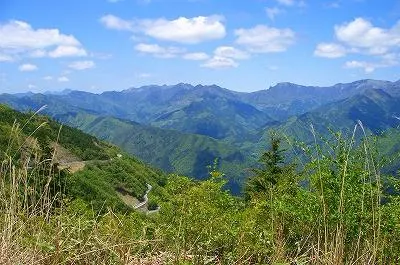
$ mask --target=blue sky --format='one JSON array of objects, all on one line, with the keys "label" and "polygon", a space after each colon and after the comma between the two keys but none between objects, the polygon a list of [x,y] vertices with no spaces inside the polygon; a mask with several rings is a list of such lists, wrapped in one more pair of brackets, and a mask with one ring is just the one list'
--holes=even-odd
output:
[{"label": "blue sky", "polygon": [[279,82],[291,82],[300,84],[325,86],[367,78],[390,80],[400,80],[400,1],[392,0],[177,0],[0,0],[0,92],[47,91],[57,91],[68,88],[97,92],[108,90],[119,90],[151,84],[173,84],[181,82],[195,84],[216,84],[236,91],[253,91],[267,88]]}]

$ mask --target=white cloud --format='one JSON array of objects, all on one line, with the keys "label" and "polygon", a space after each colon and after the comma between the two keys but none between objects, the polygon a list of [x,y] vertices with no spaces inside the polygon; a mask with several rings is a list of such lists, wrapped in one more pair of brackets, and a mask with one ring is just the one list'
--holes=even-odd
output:
[{"label": "white cloud", "polygon": [[160,40],[191,44],[196,44],[201,42],[223,38],[226,34],[226,30],[224,24],[222,23],[223,19],[221,16],[200,16],[191,18],[181,17],[174,20],[168,20],[163,18],[152,20],[153,19],[137,20],[125,20],[113,15],[107,15],[100,18],[101,23],[107,28],[112,29],[129,31],[137,33],[141,33],[147,36]]},{"label": "white cloud", "polygon": [[314,52],[315,57],[316,56],[330,58],[337,58],[345,56],[347,52],[346,49],[346,48],[339,44],[331,43],[321,43],[319,44],[318,44]]},{"label": "white cloud", "polygon": [[275,7],[271,8],[266,8],[266,12],[269,19],[273,21],[276,18],[274,17],[284,12],[282,9]]},{"label": "white cloud", "polygon": [[357,18],[352,21],[341,25],[337,25],[334,27],[336,38],[343,43],[347,45],[356,49],[361,49],[361,52],[366,52],[370,54],[384,54],[388,52],[391,48],[400,48],[400,21],[395,25],[391,28],[387,29],[373,26],[371,22],[362,18]]},{"label": "white cloud", "polygon": [[29,56],[33,58],[39,58],[46,57],[47,55],[46,51],[41,49],[37,49],[39,50],[35,50],[30,53]]},{"label": "white cloud", "polygon": [[51,76],[46,76],[42,78],[47,81],[53,80],[53,77]]},{"label": "white cloud", "polygon": [[53,58],[68,57],[78,57],[87,56],[87,52],[82,48],[74,46],[59,46],[54,50],[49,52],[48,55]]},{"label": "white cloud", "polygon": [[1,54],[0,52],[0,62],[9,62],[13,61],[13,58],[10,56],[6,54]]},{"label": "white cloud", "polygon": [[121,18],[108,14],[110,15],[106,15],[100,18],[100,22],[107,28],[110,29],[119,30],[123,30],[132,31],[133,29],[133,23],[129,21],[121,19]]},{"label": "white cloud", "polygon": [[344,67],[349,69],[362,68],[365,72],[366,73],[370,73],[374,71],[379,68],[385,68],[399,65],[399,63],[400,55],[394,54],[389,54],[382,56],[380,61],[376,62],[371,62],[352,60],[354,61],[347,61],[344,66]]},{"label": "white cloud", "polygon": [[25,56],[42,57],[46,55],[46,50],[56,47],[74,47],[83,50],[81,43],[72,35],[63,34],[57,29],[35,29],[27,23],[22,21],[13,20],[6,23],[0,24],[0,47],[0,52],[8,55],[12,57],[17,56]]},{"label": "white cloud", "polygon": [[75,61],[68,65],[68,67],[77,70],[82,70],[89,69],[95,67],[95,63],[92,61]]},{"label": "white cloud", "polygon": [[60,77],[57,79],[59,83],[60,82],[69,82],[70,81],[69,78],[68,78],[64,76]]},{"label": "white cloud", "polygon": [[249,58],[249,54],[245,52],[230,46],[221,46],[217,48],[216,48],[214,52],[215,56],[219,57],[223,57],[228,58],[240,60]]},{"label": "white cloud", "polygon": [[30,84],[28,85],[28,89],[32,89],[36,88],[36,85]]},{"label": "white cloud", "polygon": [[400,20],[390,28],[383,28],[374,26],[371,22],[363,18],[357,18],[352,21],[340,24],[334,27],[335,36],[338,41],[337,43],[322,43],[318,44],[314,53],[315,55],[330,58],[336,58],[344,56],[349,53],[354,54],[360,54],[374,58],[373,62],[369,61],[354,60],[348,61],[344,64],[344,68],[351,69],[363,69],[365,73],[370,73],[379,68],[385,68],[400,65],[400,55],[399,51],[400,45]]},{"label": "white cloud", "polygon": [[0,40],[0,48],[26,48],[30,49],[34,48],[38,49],[56,45],[67,45],[76,46],[80,45],[79,41],[75,37],[71,35],[65,35],[60,33],[58,29],[42,29],[34,30],[28,23],[21,21],[12,21],[8,23],[0,25],[0,35],[3,36]]},{"label": "white cloud", "polygon": [[157,44],[150,44],[140,43],[135,46],[135,50],[136,50],[142,53],[149,54],[150,54],[156,57],[163,58],[173,58],[180,54],[184,53],[185,51],[186,50],[176,47],[163,47]]},{"label": "white cloud", "polygon": [[356,68],[360,68],[364,69],[365,73],[370,73],[374,71],[374,70],[379,66],[377,65],[363,61],[358,61],[352,60],[354,61],[348,61],[346,62],[344,67],[347,68],[351,68],[349,69]]},{"label": "white cloud", "polygon": [[258,25],[253,28],[247,29],[239,29],[235,30],[235,35],[237,36],[236,43],[240,44],[246,48],[251,52],[256,53],[263,53],[282,52],[287,50],[295,41],[295,34],[292,30],[287,28],[281,29],[270,27],[263,25]]},{"label": "white cloud", "polygon": [[249,54],[236,48],[229,46],[219,46],[221,47],[217,47],[214,51],[214,56],[206,62],[200,66],[204,67],[216,69],[227,68],[237,67],[240,65],[234,60],[242,60],[247,59],[251,56]]},{"label": "white cloud", "polygon": [[219,39],[225,37],[226,33],[225,27],[221,21],[221,17],[215,16],[208,17],[201,16],[192,18],[180,17],[178,19],[170,21],[163,19],[143,21],[142,25],[145,27],[145,34],[154,38],[162,40],[174,41],[177,42],[194,44],[209,40]]},{"label": "white cloud", "polygon": [[193,60],[198,61],[205,60],[209,59],[209,55],[205,54],[207,53],[198,52],[196,53],[188,53],[183,55],[182,58],[188,60]]},{"label": "white cloud", "polygon": [[232,68],[238,67],[238,63],[234,61],[234,60],[230,58],[214,56],[214,57],[209,60],[200,66],[202,66],[203,67],[215,69],[230,68],[234,67]]},{"label": "white cloud", "polygon": [[23,72],[34,71],[38,69],[39,68],[35,65],[31,64],[23,64],[19,66],[19,70]]}]

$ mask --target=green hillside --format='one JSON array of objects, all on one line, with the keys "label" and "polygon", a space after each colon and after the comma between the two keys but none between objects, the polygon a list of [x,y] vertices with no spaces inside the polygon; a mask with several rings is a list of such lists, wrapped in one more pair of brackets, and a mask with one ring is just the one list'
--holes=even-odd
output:
[{"label": "green hillside", "polygon": [[[0,157],[3,161],[9,157],[20,163],[32,163],[39,160],[52,164],[57,168],[67,168],[60,171],[62,178],[57,180],[54,184],[65,190],[67,194],[75,198],[80,198],[92,204],[97,209],[108,207],[126,211],[132,208],[121,199],[121,190],[126,194],[140,199],[147,190],[147,184],[153,185],[155,194],[160,184],[164,182],[165,176],[161,171],[155,170],[122,151],[117,147],[104,142],[77,129],[68,126],[64,126],[46,117],[31,113],[24,114],[13,110],[3,105],[0,106]],[[80,170],[72,174],[67,172],[69,168],[76,164],[81,165]]]},{"label": "green hillside", "polygon": [[[308,143],[312,143],[314,139],[311,127],[312,124],[316,133],[328,139],[332,136],[332,132],[336,132],[340,131],[350,136],[355,126],[360,120],[367,134],[379,134],[388,129],[397,127],[400,123],[396,117],[400,112],[400,99],[380,89],[373,89],[343,100],[325,105],[313,111],[297,116],[289,118],[287,121],[273,127],[274,129],[284,133],[291,138]],[[358,130],[356,137],[359,138],[363,136],[362,130]],[[263,140],[268,136],[265,134]]]},{"label": "green hillside", "polygon": [[206,136],[191,134],[187,134],[176,131],[141,125],[137,123],[110,117],[101,117],[81,112],[77,113],[71,112],[65,115],[59,115],[57,118],[71,125],[99,138],[115,144],[119,146],[127,152],[134,155],[158,168],[171,172],[200,179],[205,179],[208,175],[209,167],[217,159],[219,168],[224,172],[229,180],[229,187],[235,194],[240,191],[240,184],[248,173],[247,168],[254,164],[255,160],[231,144],[224,143]]},{"label": "green hillside", "polygon": [[[6,137],[2,138],[3,159],[0,169],[2,179],[0,193],[0,224],[1,244],[4,250],[0,257],[7,264],[113,264],[117,265],[136,264],[286,264],[396,264],[400,251],[400,199],[396,192],[400,186],[398,181],[380,173],[380,165],[370,147],[365,149],[364,144],[369,146],[372,142],[362,142],[352,145],[351,139],[340,137],[330,142],[332,149],[327,151],[315,146],[320,152],[312,153],[308,164],[300,166],[285,162],[286,151],[282,150],[280,136],[271,136],[270,147],[263,151],[259,165],[253,168],[251,176],[245,184],[245,197],[235,197],[223,189],[225,182],[222,172],[212,167],[207,180],[197,181],[175,175],[164,178],[157,172],[122,153],[115,147],[107,145],[75,129],[64,135],[61,129],[59,145],[77,146],[74,152],[64,147],[63,153],[78,159],[84,149],[96,149],[103,154],[88,161],[85,168],[72,174],[56,168],[43,157],[35,160],[46,142],[53,142],[55,133],[44,122],[51,122],[45,117],[37,116],[28,121],[35,127],[15,129],[13,118],[25,121],[31,116],[0,107],[1,127]],[[141,213],[123,203],[143,181],[153,186],[150,200],[156,199],[159,207],[156,211]],[[23,141],[19,159],[15,155],[20,151],[11,148],[13,141]],[[392,191],[396,191],[390,194],[383,188],[382,181]],[[25,163],[28,157],[34,159],[33,163]],[[36,132],[40,135],[35,145]],[[41,128],[48,128],[42,133]],[[84,144],[78,144],[82,139]]]}]

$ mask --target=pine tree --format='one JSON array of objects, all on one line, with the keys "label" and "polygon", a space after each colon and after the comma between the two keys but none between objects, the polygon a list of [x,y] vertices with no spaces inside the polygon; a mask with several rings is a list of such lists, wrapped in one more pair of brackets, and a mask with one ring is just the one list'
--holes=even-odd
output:
[{"label": "pine tree", "polygon": [[260,164],[260,167],[254,168],[251,171],[255,174],[249,178],[246,184],[245,189],[245,194],[248,199],[254,194],[265,193],[269,193],[270,190],[275,188],[278,184],[284,180],[285,176],[292,176],[294,172],[294,165],[290,164],[288,165],[284,163],[285,158],[284,155],[285,150],[281,148],[281,138],[275,133],[270,133],[270,148],[262,154],[259,160]]}]

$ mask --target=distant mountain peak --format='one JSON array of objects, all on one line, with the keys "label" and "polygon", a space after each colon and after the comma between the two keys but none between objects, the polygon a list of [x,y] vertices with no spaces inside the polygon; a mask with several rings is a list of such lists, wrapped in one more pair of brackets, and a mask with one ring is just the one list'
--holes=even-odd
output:
[{"label": "distant mountain peak", "polygon": [[42,94],[47,95],[67,95],[71,93],[72,92],[74,92],[74,90],[69,88],[65,88],[67,89],[64,89],[60,91],[46,91]]},{"label": "distant mountain peak", "polygon": [[195,87],[191,84],[185,83],[179,83],[175,85],[167,86],[170,88],[172,87],[184,89],[187,90],[192,89]]},{"label": "distant mountain peak", "polygon": [[269,88],[279,89],[286,88],[284,89],[289,88],[293,88],[304,87],[306,86],[295,84],[296,83],[286,82],[280,82],[278,83],[274,86],[273,86]]}]

